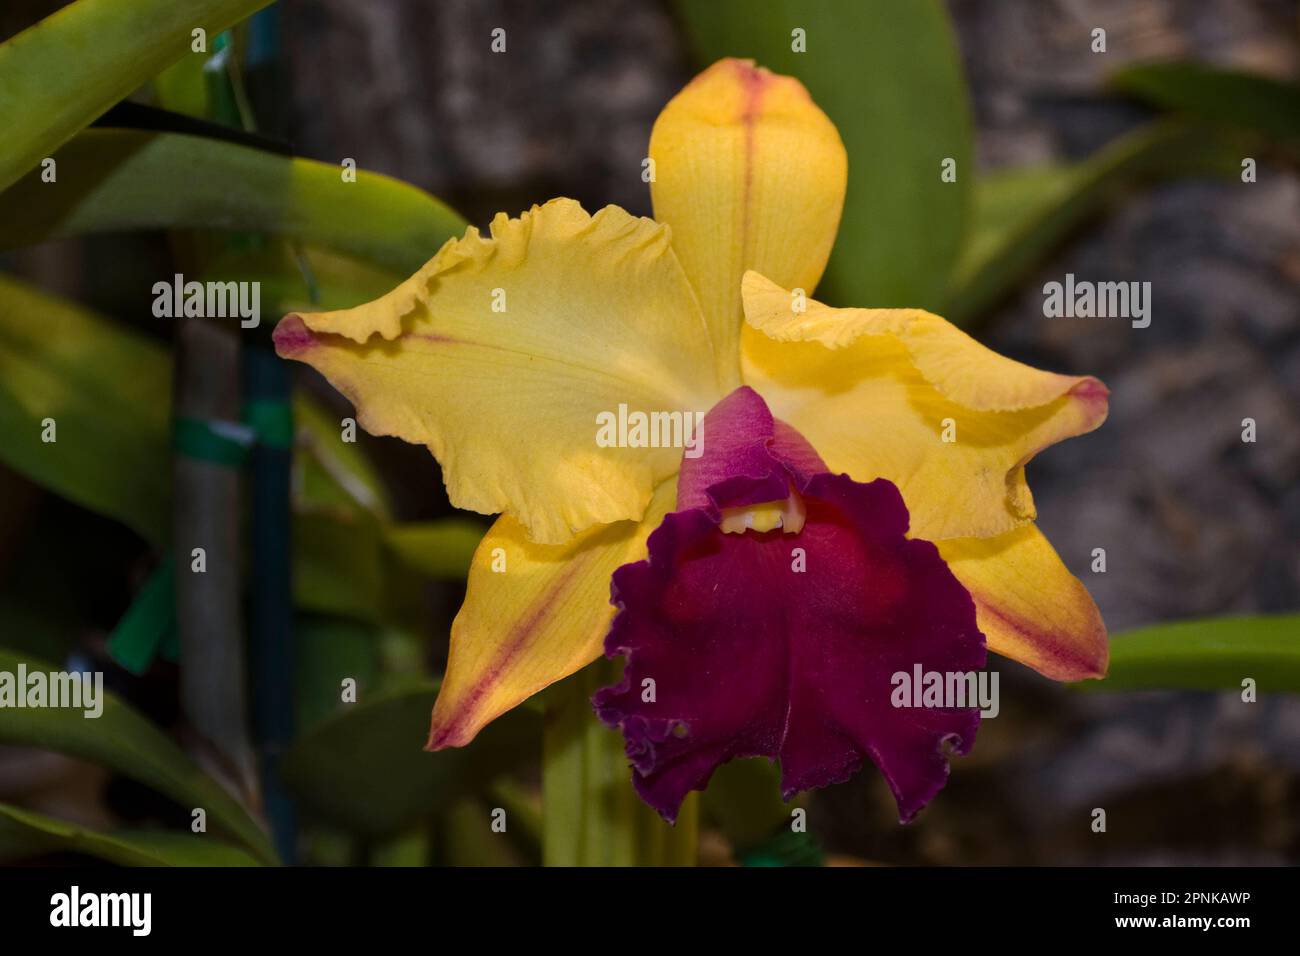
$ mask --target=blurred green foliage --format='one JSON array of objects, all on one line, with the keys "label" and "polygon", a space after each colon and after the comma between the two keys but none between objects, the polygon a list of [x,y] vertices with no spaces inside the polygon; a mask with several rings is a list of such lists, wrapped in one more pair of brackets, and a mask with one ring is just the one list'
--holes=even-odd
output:
[{"label": "blurred green foliage", "polygon": [[285,757],[285,781],[314,815],[356,833],[373,838],[394,836],[452,806],[455,800],[489,784],[494,777],[517,766],[540,749],[541,716],[532,708],[516,708],[486,727],[469,747],[429,754],[421,751],[437,688],[426,685],[362,700],[345,711],[319,722],[304,733]]},{"label": "blurred green foliage", "polygon": [[0,98],[5,104],[5,150],[0,155],[0,191],[7,188],[94,119],[193,48],[195,30],[204,31],[207,40],[268,4],[271,0],[189,0],[185,4],[167,0],[79,0],[0,45]]},{"label": "blurred green foliage", "polygon": [[968,325],[993,305],[1098,209],[1137,182],[1184,174],[1227,175],[1238,169],[1243,146],[1240,137],[1209,130],[1205,125],[1170,119],[1151,124],[1110,143],[1084,162],[1019,169],[987,175],[976,184],[973,227],[950,279],[944,314],[959,325]]},{"label": "blurred green foliage", "polygon": [[[122,521],[156,544],[166,540],[170,499],[169,480],[168,405],[162,399],[170,395],[170,362],[166,350],[156,342],[68,302],[40,292],[16,280],[0,276],[0,435],[0,459],[32,480],[89,509]],[[44,420],[55,420],[54,441],[43,441]]]},{"label": "blurred green foliage", "polygon": [[[205,809],[209,825],[235,838],[264,862],[276,862],[275,853],[262,830],[235,799],[187,757],[169,738],[127,704],[105,690],[102,713],[96,719],[87,719],[81,710],[49,707],[8,709],[0,725],[0,743],[41,748],[86,760],[109,768],[154,789],[168,797],[184,810]],[[16,675],[21,664],[29,671],[58,672],[58,665],[0,648],[0,669]]]},{"label": "blurred green foliage", "polygon": [[1111,87],[1163,109],[1180,113],[1226,127],[1255,132],[1294,151],[1300,148],[1300,85],[1245,72],[1221,69],[1195,62],[1160,62],[1134,65],[1118,71],[1111,79]]}]

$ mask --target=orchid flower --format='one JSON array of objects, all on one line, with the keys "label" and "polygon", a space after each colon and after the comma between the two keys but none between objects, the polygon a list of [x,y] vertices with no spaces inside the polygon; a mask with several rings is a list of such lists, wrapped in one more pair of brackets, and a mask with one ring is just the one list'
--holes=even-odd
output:
[{"label": "orchid flower", "polygon": [[[596,713],[624,734],[636,789],[666,818],[727,759],[759,755],[780,759],[784,795],[846,779],[870,757],[888,780],[906,821],[946,782],[948,753],[969,750],[980,718],[973,707],[901,710],[890,705],[890,674],[899,671],[965,672],[984,666],[986,649],[1022,662],[1051,679],[1072,681],[1105,675],[1108,643],[1097,607],[1038,530],[1024,466],[1040,449],[1098,427],[1106,416],[1108,391],[1097,379],[1042,372],[991,352],[938,316],[916,309],[831,308],[810,298],[832,249],[846,189],[847,158],[837,130],[799,82],[741,61],[720,60],[669,102],[654,126],[648,153],[655,221],[610,206],[592,215],[563,198],[448,241],[419,272],[378,300],[344,311],[286,315],[274,333],[279,355],[311,364],[352,402],[366,430],[426,445],[439,462],[454,506],[499,517],[476,552],[432,721],[428,749],[464,746],[492,719],[606,653],[627,658],[623,682],[596,694]],[[699,458],[659,441],[597,442],[597,423],[619,409],[704,414]]]}]

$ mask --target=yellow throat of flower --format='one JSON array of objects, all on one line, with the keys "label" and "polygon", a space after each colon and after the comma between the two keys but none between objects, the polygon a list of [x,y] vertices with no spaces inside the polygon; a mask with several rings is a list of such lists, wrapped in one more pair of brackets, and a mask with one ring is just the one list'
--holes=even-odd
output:
[{"label": "yellow throat of flower", "polygon": [[721,527],[722,532],[741,534],[750,529],[761,533],[781,528],[785,533],[796,534],[803,529],[806,518],[806,509],[801,497],[792,489],[787,499],[745,506],[740,506],[723,509]]}]

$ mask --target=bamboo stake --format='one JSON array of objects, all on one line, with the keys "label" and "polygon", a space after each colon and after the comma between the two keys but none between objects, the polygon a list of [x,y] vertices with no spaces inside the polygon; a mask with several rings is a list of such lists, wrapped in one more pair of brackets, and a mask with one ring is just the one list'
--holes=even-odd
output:
[{"label": "bamboo stake", "polygon": [[[247,729],[246,674],[240,595],[241,529],[240,472],[223,464],[177,455],[173,462],[174,530],[177,616],[179,627],[181,709],[198,740],[197,755],[206,768],[252,807],[259,803],[255,766]],[[236,333],[201,319],[182,318],[177,328],[174,397],[174,415],[209,421],[238,422],[240,409],[239,341]]]}]

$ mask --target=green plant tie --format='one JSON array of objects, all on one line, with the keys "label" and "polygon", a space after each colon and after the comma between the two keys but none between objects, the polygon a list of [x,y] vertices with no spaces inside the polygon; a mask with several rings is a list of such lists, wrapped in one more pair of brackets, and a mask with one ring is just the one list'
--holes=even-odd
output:
[{"label": "green plant tie", "polygon": [[[279,400],[253,400],[245,406],[242,423],[184,417],[175,419],[173,427],[173,448],[180,456],[229,467],[240,467],[256,445],[281,449],[293,448],[293,423],[290,403]],[[175,563],[170,557],[161,562],[118,623],[108,642],[109,653],[120,666],[137,676],[145,673],[158,655],[174,663],[178,658],[178,637],[174,593]]]},{"label": "green plant tie", "polygon": [[174,420],[172,440],[173,447],[177,454],[187,458],[237,468],[245,461],[257,437],[254,429],[239,423],[183,417]]},{"label": "green plant tie", "polygon": [[121,667],[138,676],[145,673],[159,654],[173,663],[178,659],[178,643],[174,593],[175,563],[169,556],[159,564],[118,623],[108,640],[108,649],[111,656]]},{"label": "green plant tie", "polygon": [[243,422],[252,429],[259,445],[280,449],[292,449],[294,435],[292,411],[289,401],[266,399],[254,399],[247,402],[244,408]]}]

